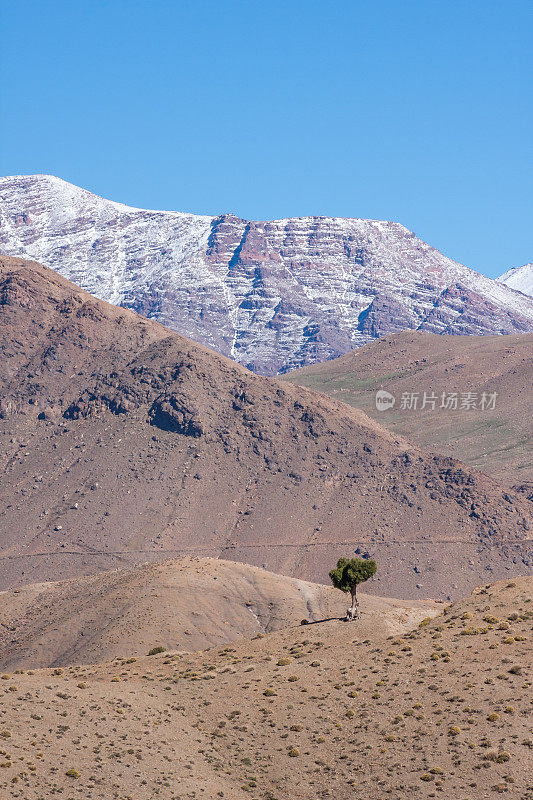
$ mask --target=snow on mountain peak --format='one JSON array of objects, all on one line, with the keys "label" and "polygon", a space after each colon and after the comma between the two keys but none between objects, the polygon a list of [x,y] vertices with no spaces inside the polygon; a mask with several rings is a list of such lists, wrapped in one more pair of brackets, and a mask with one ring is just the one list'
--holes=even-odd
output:
[{"label": "snow on mountain peak", "polygon": [[0,252],[39,260],[100,298],[136,310],[260,372],[272,374],[342,354],[374,338],[404,329],[419,329],[445,333],[501,334],[533,330],[533,300],[499,282],[493,281],[449,259],[397,222],[316,216],[255,222],[228,213],[213,217],[178,212],[137,209],[102,198],[52,175],[31,175],[0,178]]},{"label": "snow on mountain peak", "polygon": [[521,292],[526,295],[533,296],[533,263],[527,263],[525,265],[511,269],[500,276],[497,280],[516,290]]}]

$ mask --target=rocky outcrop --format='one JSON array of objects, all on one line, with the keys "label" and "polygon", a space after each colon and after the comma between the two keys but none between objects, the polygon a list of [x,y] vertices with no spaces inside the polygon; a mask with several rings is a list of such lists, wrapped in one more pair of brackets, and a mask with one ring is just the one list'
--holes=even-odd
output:
[{"label": "rocky outcrop", "polygon": [[506,334],[533,330],[533,300],[501,283],[489,279],[445,257],[398,223],[372,220],[308,217],[262,222],[244,220],[229,213],[214,217],[136,209],[108,201],[53,177],[39,175],[1,178],[0,252],[37,259],[103,300],[132,309],[228,356],[256,372],[271,375],[339,356],[373,339],[406,329],[462,334]]},{"label": "rocky outcrop", "polygon": [[201,419],[199,410],[185,397],[174,394],[170,394],[157,398],[152,405],[149,412],[150,423],[163,430],[176,432],[186,436],[199,437],[204,431],[204,426]]}]

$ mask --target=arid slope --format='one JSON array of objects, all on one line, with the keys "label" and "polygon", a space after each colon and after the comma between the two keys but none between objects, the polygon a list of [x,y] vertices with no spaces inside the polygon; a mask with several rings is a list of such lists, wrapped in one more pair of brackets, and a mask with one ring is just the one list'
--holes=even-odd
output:
[{"label": "arid slope", "polygon": [[0,588],[91,574],[111,568],[183,555],[218,556],[261,566],[293,577],[322,582],[339,555],[370,552],[381,564],[372,590],[379,595],[423,598],[463,595],[481,580],[520,572],[529,558],[530,502],[452,459],[425,453],[350,406],[292,385],[260,377],[134,313],[96,300],[52,271],[30,262],[4,257],[0,261],[0,415]]},{"label": "arid slope", "polygon": [[[303,619],[313,622],[344,615],[348,601],[342,593],[332,587],[277,575],[253,566],[213,559],[185,558],[127,569],[115,570],[61,582],[32,585],[0,593],[0,669],[58,666],[99,662],[117,657],[142,656],[155,646],[164,646],[167,650],[194,651],[286,627],[298,627]],[[360,593],[360,605],[369,629],[381,635],[403,630],[425,617],[437,613],[438,603],[415,604]]]},{"label": "arid slope", "polygon": [[442,615],[406,634],[384,638],[379,631],[362,636],[366,622],[331,622],[273,633],[226,647],[188,655],[167,653],[135,661],[120,659],[98,666],[36,671],[2,676],[0,712],[0,796],[30,800],[58,795],[96,800],[218,798],[267,800],[323,798],[371,800],[443,797],[483,800],[503,794],[514,800],[529,799],[532,737],[529,723],[531,683],[531,579],[520,578],[477,589],[474,595],[447,608]]},{"label": "arid slope", "polygon": [[[533,420],[529,412],[533,399],[533,338],[531,334],[500,336],[442,336],[425,332],[404,332],[379,340],[332,361],[316,364],[288,374],[285,379],[330,395],[360,409],[395,433],[407,437],[426,449],[452,456],[497,478],[508,486],[533,480],[532,442]],[[385,389],[397,398],[393,408],[382,411],[376,409],[376,391]],[[418,394],[417,408],[402,408],[403,394]],[[454,391],[458,396],[457,409],[441,407],[443,392],[446,402]],[[490,406],[489,396],[496,392],[494,407],[482,407],[482,393],[486,394],[485,405]],[[428,402],[423,409],[425,391],[427,399],[436,396],[435,404]],[[464,396],[469,392],[473,394],[474,408]]]}]

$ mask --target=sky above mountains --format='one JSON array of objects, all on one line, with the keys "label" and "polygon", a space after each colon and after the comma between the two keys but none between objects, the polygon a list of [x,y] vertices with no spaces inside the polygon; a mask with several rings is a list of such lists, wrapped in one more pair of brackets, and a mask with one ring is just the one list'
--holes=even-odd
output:
[{"label": "sky above mountains", "polygon": [[117,0],[90,2],[20,0],[3,6],[2,13],[0,169],[1,174],[52,173],[108,198],[135,206],[217,214],[229,210],[245,218],[264,219],[313,214],[398,220],[449,256],[492,277],[533,258],[531,187],[533,175],[530,135],[533,119],[531,98],[533,6],[523,0],[454,2],[341,0],[330,6],[315,2],[268,3]]}]

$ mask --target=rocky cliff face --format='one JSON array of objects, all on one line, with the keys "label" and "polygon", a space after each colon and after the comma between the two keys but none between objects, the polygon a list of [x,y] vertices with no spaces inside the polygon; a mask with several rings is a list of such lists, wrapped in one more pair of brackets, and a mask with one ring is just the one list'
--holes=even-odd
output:
[{"label": "rocky cliff face", "polygon": [[135,209],[108,201],[54,177],[38,175],[1,178],[0,253],[30,257],[44,263],[98,297],[148,316],[260,373],[273,374],[338,356],[377,337],[405,329],[424,330],[452,334],[499,334],[533,331],[533,300],[448,259],[398,223],[368,220],[311,217],[262,222],[247,221],[229,214],[214,217]]}]

